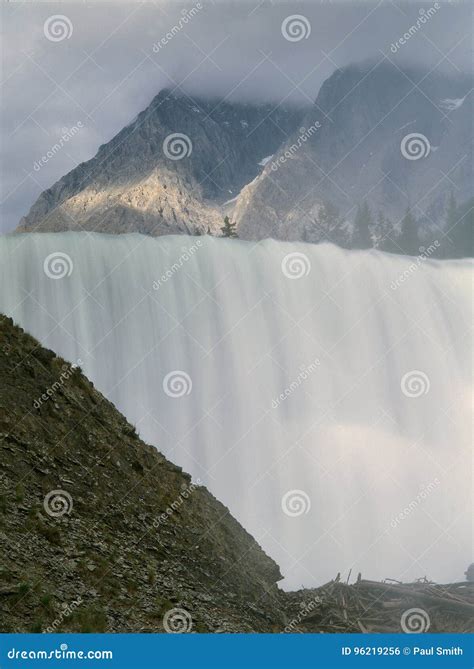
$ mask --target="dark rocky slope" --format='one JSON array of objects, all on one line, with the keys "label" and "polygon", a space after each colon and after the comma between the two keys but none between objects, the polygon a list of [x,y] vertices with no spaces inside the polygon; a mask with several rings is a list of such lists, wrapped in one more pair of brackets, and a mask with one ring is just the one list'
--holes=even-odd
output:
[{"label": "dark rocky slope", "polygon": [[[163,631],[163,615],[175,606],[191,613],[194,631],[270,631],[282,620],[275,602],[280,570],[230,514],[205,488],[191,484],[190,477],[137,437],[134,429],[81,373],[44,348],[4,316],[0,321],[0,631],[43,631],[59,620],[58,631]],[[61,489],[67,506],[62,507],[59,496],[45,504],[46,494]],[[50,515],[67,508],[71,511],[58,516]]]}]

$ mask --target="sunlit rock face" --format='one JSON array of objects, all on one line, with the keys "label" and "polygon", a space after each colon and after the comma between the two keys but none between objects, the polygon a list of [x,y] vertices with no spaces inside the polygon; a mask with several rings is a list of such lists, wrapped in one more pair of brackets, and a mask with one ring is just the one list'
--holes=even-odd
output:
[{"label": "sunlit rock face", "polygon": [[[21,231],[94,231],[114,233],[140,232],[148,235],[219,233],[226,214],[236,222],[239,237],[246,240],[275,239],[311,242],[332,242],[346,248],[377,248],[394,253],[417,255],[420,248],[438,240],[437,258],[472,257],[473,148],[472,143],[472,76],[428,72],[418,68],[403,70],[385,61],[354,64],[335,71],[314,94],[315,100],[299,107],[273,104],[244,104],[221,99],[194,98],[164,89],[142,113],[99,150],[92,160],[82,163],[41,194],[17,228]],[[409,207],[416,224],[413,239],[402,234],[404,217]],[[371,213],[367,233],[356,211],[366,203]],[[452,195],[458,206],[455,223],[446,219]]]},{"label": "sunlit rock face", "polygon": [[208,486],[281,567],[288,589],[319,584],[349,569],[375,579],[388,577],[403,580],[426,576],[440,582],[460,580],[470,559],[470,518],[472,494],[469,472],[471,392],[470,381],[471,262],[418,260],[375,252],[344,251],[335,246],[269,241],[257,243],[201,237],[125,235],[66,233],[17,235],[0,238],[1,312],[10,316],[45,345],[80,366],[97,387],[136,425],[141,436]]},{"label": "sunlit rock face", "polygon": [[175,234],[192,234],[198,231],[217,231],[243,186],[253,180],[263,169],[262,161],[272,155],[298,125],[308,107],[275,107],[275,104],[240,104],[218,99],[202,99],[162,90],[152,101],[149,106],[109,142],[101,147],[93,159],[78,166],[41,194],[19,226],[20,231],[40,231],[89,230],[116,233],[139,232],[152,235]]}]

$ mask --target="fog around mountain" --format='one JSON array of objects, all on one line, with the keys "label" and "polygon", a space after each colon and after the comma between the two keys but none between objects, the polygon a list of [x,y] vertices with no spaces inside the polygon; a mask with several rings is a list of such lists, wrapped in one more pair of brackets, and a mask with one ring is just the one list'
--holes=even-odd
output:
[{"label": "fog around mountain", "polygon": [[[55,4],[8,3],[1,6],[5,33],[2,50],[2,153],[1,168],[2,192],[1,231],[12,231],[40,193],[80,163],[93,157],[100,147],[134,119],[164,86],[192,96],[217,96],[239,102],[266,102],[300,104],[314,101],[321,85],[336,69],[368,58],[389,59],[401,68],[413,63],[452,76],[468,70],[470,59],[470,4],[430,3],[366,3],[354,4],[306,2],[277,3],[263,2],[190,3],[160,2],[152,5],[135,3],[97,3],[92,6],[62,3],[60,11]],[[303,15],[309,26],[308,36],[297,41],[286,40],[281,31],[284,20],[291,15]],[[69,38],[56,41],[45,38],[47,20],[60,12],[68,19]],[[422,11],[431,13],[420,28],[402,45],[397,45],[400,38],[418,21]],[[47,154],[65,133],[71,134],[62,150],[49,159]],[[170,30],[173,38],[163,42]]]}]

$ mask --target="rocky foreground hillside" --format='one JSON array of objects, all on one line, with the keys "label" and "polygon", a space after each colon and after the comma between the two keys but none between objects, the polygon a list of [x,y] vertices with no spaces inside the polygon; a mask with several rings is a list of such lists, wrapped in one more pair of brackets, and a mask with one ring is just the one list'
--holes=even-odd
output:
[{"label": "rocky foreground hillside", "polygon": [[42,347],[8,318],[0,317],[0,632],[276,632],[473,631],[474,582],[441,587],[428,583],[401,585],[360,581],[350,587],[337,580],[317,589],[284,594],[277,586],[281,571],[221,503],[152,447],[142,442],[133,428],[77,369]]},{"label": "rocky foreground hillside", "polygon": [[52,627],[62,631],[163,631],[163,615],[175,608],[189,613],[194,631],[270,631],[283,622],[275,601],[278,594],[276,583],[281,577],[279,568],[213,496],[165,458],[156,449],[142,442],[133,428],[82,374],[25,334],[8,319],[0,317],[0,631],[44,631]]}]

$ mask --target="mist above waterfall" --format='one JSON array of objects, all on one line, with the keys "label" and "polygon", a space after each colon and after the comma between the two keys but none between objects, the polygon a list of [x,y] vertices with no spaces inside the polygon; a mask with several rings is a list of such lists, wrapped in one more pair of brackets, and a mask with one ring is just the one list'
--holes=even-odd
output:
[{"label": "mist above waterfall", "polygon": [[471,558],[470,521],[472,490],[467,464],[470,447],[471,377],[469,325],[471,321],[471,263],[467,261],[434,261],[370,252],[348,252],[327,244],[316,245],[270,241],[251,243],[208,238],[116,236],[80,233],[11,235],[0,239],[1,310],[45,344],[73,363],[81,359],[84,372],[137,428],[141,436],[206,485],[280,565],[288,588],[321,584],[339,572],[362,572],[366,577],[408,580],[423,576],[439,581],[459,581]]}]

